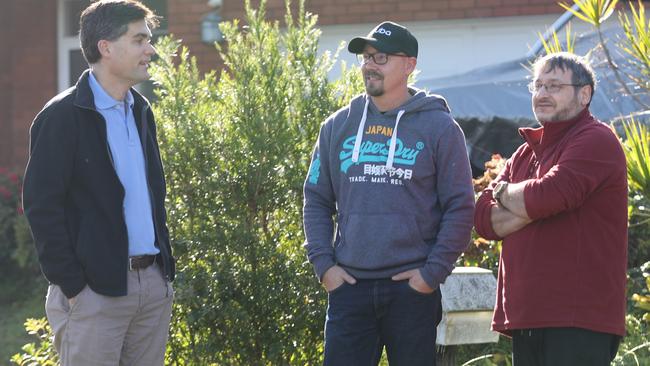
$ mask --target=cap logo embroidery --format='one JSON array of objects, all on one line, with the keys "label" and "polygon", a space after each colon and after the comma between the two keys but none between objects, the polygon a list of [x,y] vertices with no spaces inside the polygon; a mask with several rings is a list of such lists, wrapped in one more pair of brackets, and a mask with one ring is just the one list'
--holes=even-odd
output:
[{"label": "cap logo embroidery", "polygon": [[391,36],[391,32],[390,30],[386,30],[383,28],[378,29],[375,33],[384,34],[387,36]]}]

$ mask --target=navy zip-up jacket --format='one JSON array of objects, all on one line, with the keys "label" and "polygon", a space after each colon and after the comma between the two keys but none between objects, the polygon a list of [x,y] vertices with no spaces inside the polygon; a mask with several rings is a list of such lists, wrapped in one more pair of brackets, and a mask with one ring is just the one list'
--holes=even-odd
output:
[{"label": "navy zip-up jacket", "polygon": [[[87,285],[95,292],[109,296],[122,296],[127,295],[128,239],[123,210],[124,189],[114,169],[107,139],[106,123],[102,115],[95,109],[94,98],[88,82],[89,71],[85,71],[75,86],[51,99],[36,117],[30,131],[30,156],[25,173],[23,193],[23,204],[34,238],[42,271],[49,282],[58,285],[69,299],[74,297]],[[156,236],[156,245],[160,250],[159,259],[165,279],[170,282],[174,279],[175,267],[170,246],[164,204],[166,191],[163,168],[158,147],[154,117],[147,100],[132,88],[134,99],[134,114],[143,149]]]}]

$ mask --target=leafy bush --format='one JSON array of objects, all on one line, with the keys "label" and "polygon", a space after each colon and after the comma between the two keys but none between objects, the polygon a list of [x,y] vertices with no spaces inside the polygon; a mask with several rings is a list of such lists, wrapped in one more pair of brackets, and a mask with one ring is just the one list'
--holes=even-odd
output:
[{"label": "leafy bush", "polygon": [[618,353],[612,365],[629,366],[650,366],[650,326],[642,321],[638,318],[632,315],[626,315],[626,335],[619,348]]},{"label": "leafy bush", "polygon": [[0,266],[9,269],[8,273],[24,270],[26,272],[34,272],[38,267],[30,233],[26,218],[23,214],[21,201],[22,183],[21,179],[19,175],[4,168],[0,168]]},{"label": "leafy bush", "polygon": [[287,10],[284,29],[280,31],[279,23],[265,20],[264,1],[257,11],[246,5],[246,26],[241,26],[237,20],[221,25],[228,47],[219,47],[225,66],[218,79],[215,73],[200,76],[193,58],[173,40],[163,39],[157,46],[160,59],[151,69],[158,98],[154,110],[158,118],[161,152],[167,173],[169,226],[178,262],[177,290],[168,357],[169,364],[186,365],[228,364],[233,365],[306,365],[319,363],[322,351],[322,334],[326,294],[320,289],[302,248],[302,185],[320,124],[328,115],[343,105],[361,86],[358,70],[349,70],[340,81],[331,84],[326,77],[334,61],[329,55],[317,56],[317,43],[320,32],[315,28],[316,17],[305,13],[302,2],[295,17]]},{"label": "leafy bush", "polygon": [[[21,202],[22,182],[20,175],[0,166],[0,266],[3,274],[0,278],[0,314],[4,314],[0,319],[0,364],[5,364],[9,357],[18,350],[20,346],[29,340],[28,336],[24,334],[22,324],[26,317],[40,317],[43,313],[42,303],[36,306],[35,297],[41,299],[44,293],[45,281],[41,278],[33,243],[27,220],[23,214]],[[29,366],[34,363],[24,363]]]},{"label": "leafy bush", "polygon": [[642,319],[650,324],[650,262],[647,262],[640,268],[643,273],[644,284],[645,286],[641,288],[640,293],[636,293],[636,292],[632,295],[632,299],[635,303],[636,307],[642,310],[643,314]]},{"label": "leafy bush", "polygon": [[629,246],[628,261],[629,267],[638,267],[650,258],[650,142],[650,133],[644,125],[632,119],[624,124],[625,138],[623,145],[626,157],[630,195],[629,200]]},{"label": "leafy bush", "polygon": [[[472,233],[472,242],[468,248],[459,258],[456,265],[461,266],[474,266],[492,270],[496,276],[501,249],[501,241],[489,240],[480,237],[473,228]],[[481,193],[498,175],[505,166],[506,159],[498,154],[493,154],[490,161],[484,162],[485,170],[483,176],[473,180],[475,196],[477,199]]]},{"label": "leafy bush", "polygon": [[35,336],[37,340],[36,342],[27,344],[21,348],[24,353],[14,355],[10,361],[20,366],[55,366],[59,365],[59,359],[52,343],[53,334],[46,318],[36,319],[29,318],[25,322],[25,328],[28,334]]},{"label": "leafy bush", "polygon": [[632,294],[628,308],[628,314],[626,317],[626,335],[620,347],[618,354],[614,364],[619,365],[650,365],[650,262],[647,262],[639,268],[634,268],[630,269],[628,277],[628,294]]},{"label": "leafy bush", "polygon": [[631,7],[631,16],[624,12],[619,13],[619,22],[623,28],[625,37],[619,44],[619,48],[628,55],[632,65],[638,70],[638,75],[628,75],[635,84],[647,92],[650,91],[650,23],[647,19],[645,13],[645,8],[642,2],[638,1],[637,7]]}]

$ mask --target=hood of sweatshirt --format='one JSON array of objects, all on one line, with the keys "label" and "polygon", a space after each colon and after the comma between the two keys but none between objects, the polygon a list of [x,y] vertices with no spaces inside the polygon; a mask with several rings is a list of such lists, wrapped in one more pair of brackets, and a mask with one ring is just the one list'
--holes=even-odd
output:
[{"label": "hood of sweatshirt", "polygon": [[363,111],[357,132],[353,150],[352,159],[352,163],[358,163],[359,159],[361,145],[363,141],[363,136],[368,114],[382,114],[388,117],[395,117],[395,122],[392,131],[388,154],[386,162],[386,168],[391,169],[393,168],[394,159],[397,142],[397,134],[400,121],[404,114],[412,112],[432,110],[440,110],[449,113],[449,108],[444,98],[436,95],[430,95],[425,92],[413,88],[409,88],[409,93],[413,96],[407,102],[397,108],[384,112],[380,112],[366,93],[356,98],[351,102],[350,109],[351,113],[356,108],[363,104]]}]

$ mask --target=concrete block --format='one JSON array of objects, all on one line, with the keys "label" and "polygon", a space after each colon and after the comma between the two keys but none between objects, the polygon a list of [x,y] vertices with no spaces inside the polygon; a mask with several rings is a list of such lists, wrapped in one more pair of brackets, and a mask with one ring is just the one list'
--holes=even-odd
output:
[{"label": "concrete block", "polygon": [[437,344],[445,346],[452,345],[498,342],[498,333],[490,330],[491,319],[496,299],[496,279],[490,270],[474,267],[460,267],[455,269],[440,288],[442,299],[443,316],[438,328]]}]

